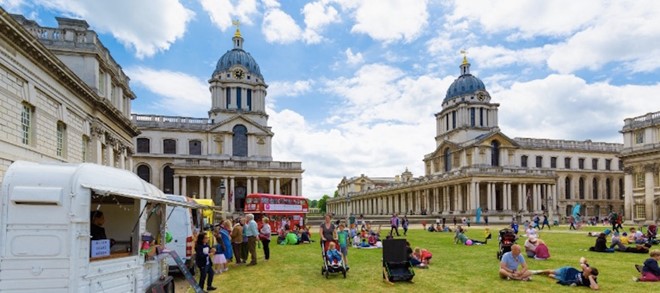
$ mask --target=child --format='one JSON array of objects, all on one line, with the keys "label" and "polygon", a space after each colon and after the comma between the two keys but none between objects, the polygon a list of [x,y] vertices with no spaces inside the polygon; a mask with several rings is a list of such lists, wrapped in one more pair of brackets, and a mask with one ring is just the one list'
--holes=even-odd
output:
[{"label": "child", "polygon": [[361,238],[357,235],[356,234],[353,238],[352,242],[353,246],[353,247],[357,247],[361,245],[360,244]]},{"label": "child", "polygon": [[226,258],[224,254],[224,247],[222,243],[219,243],[211,250],[214,255],[212,259],[213,265],[213,269],[215,273],[215,274],[219,274],[225,271],[226,264],[227,262]]},{"label": "child", "polygon": [[650,258],[645,261],[642,269],[641,270],[641,274],[642,274],[640,278],[633,278],[633,280],[637,281],[652,282],[656,282],[660,281],[660,268],[658,265],[658,261],[660,261],[660,250],[654,250],[650,252]]},{"label": "child", "polygon": [[[348,230],[345,230],[345,226],[344,223],[340,223],[339,227],[339,231],[337,232],[338,240],[341,252],[344,257],[345,260],[346,260],[348,252],[347,248],[349,240]],[[346,261],[345,261],[345,263],[347,267],[348,265]]]},{"label": "child", "polygon": [[328,246],[328,250],[327,250],[326,254],[328,261],[332,264],[336,264],[342,260],[342,255],[336,248],[335,242],[330,242]]},{"label": "child", "polygon": [[428,250],[419,248],[420,247],[416,247],[413,253],[413,257],[419,261],[425,266],[429,264],[432,257],[432,255]]}]

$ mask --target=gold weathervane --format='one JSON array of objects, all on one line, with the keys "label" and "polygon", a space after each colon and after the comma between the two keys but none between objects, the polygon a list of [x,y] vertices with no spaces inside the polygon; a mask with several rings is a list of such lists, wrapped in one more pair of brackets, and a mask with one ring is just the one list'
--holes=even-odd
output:
[{"label": "gold weathervane", "polygon": [[236,27],[236,31],[235,32],[234,37],[241,37],[240,28],[239,30],[240,25],[240,21],[236,19],[237,20],[232,20],[232,25]]},{"label": "gold weathervane", "polygon": [[468,61],[466,56],[467,52],[464,48],[463,50],[460,51],[461,54],[463,54],[463,59],[462,64],[468,64]]}]

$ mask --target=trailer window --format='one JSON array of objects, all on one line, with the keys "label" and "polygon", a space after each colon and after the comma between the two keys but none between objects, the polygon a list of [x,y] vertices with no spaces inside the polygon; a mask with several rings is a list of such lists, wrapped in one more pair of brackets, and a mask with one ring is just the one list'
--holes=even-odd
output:
[{"label": "trailer window", "polygon": [[90,237],[89,249],[90,261],[101,260],[111,258],[129,257],[137,254],[137,245],[138,241],[137,228],[134,229],[138,224],[140,212],[140,201],[135,199],[116,195],[102,195],[93,193],[90,208]]}]

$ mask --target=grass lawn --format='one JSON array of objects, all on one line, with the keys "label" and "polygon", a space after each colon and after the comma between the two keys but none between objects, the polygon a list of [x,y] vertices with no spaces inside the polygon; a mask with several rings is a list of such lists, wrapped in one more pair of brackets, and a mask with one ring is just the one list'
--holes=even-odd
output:
[{"label": "grass lawn", "polygon": [[[411,245],[429,249],[434,255],[429,269],[416,269],[413,283],[396,283],[392,286],[382,281],[382,249],[364,250],[349,248],[348,261],[351,268],[345,280],[341,274],[331,275],[329,280],[321,275],[322,258],[320,245],[316,242],[307,245],[287,246],[276,245],[271,241],[271,259],[267,262],[263,261],[263,251],[258,249],[258,266],[237,266],[230,263],[230,270],[214,278],[214,285],[221,292],[417,292],[586,292],[591,290],[585,287],[575,288],[558,285],[550,278],[538,275],[530,282],[506,281],[500,279],[497,272],[500,264],[495,255],[498,249],[497,236],[498,227],[490,227],[494,239],[485,245],[471,247],[453,244],[453,233],[431,233],[418,229],[409,231],[407,238]],[[544,261],[526,259],[530,270],[557,268],[566,265],[577,267],[580,256],[586,256],[591,265],[601,271],[598,278],[601,291],[610,292],[659,292],[660,283],[634,283],[631,278],[638,275],[633,264],[642,264],[649,254],[615,253],[596,253],[585,250],[594,244],[596,238],[586,236],[587,231],[601,231],[606,228],[602,226],[584,228],[578,232],[569,232],[566,226],[540,231],[540,236],[549,246],[551,259]],[[470,238],[483,239],[484,228],[472,226],[467,234]],[[526,239],[522,236],[518,243],[522,245]],[[318,239],[318,235],[314,232],[314,238]]]}]

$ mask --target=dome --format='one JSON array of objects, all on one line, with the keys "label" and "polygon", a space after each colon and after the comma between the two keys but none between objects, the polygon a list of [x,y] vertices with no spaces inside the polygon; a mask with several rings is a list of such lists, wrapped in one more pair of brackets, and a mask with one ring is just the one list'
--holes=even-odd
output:
[{"label": "dome", "polygon": [[462,65],[460,66],[462,74],[451,84],[447,91],[445,99],[444,98],[443,103],[447,102],[456,97],[465,95],[472,94],[478,91],[486,91],[485,86],[483,82],[478,78],[469,73],[469,69],[470,65],[465,58]]},{"label": "dome", "polygon": [[228,71],[232,66],[236,65],[240,65],[244,67],[248,70],[248,73],[256,76],[263,80],[258,64],[250,54],[239,48],[235,48],[228,51],[218,60],[215,71],[213,72],[213,76],[221,72]]}]

